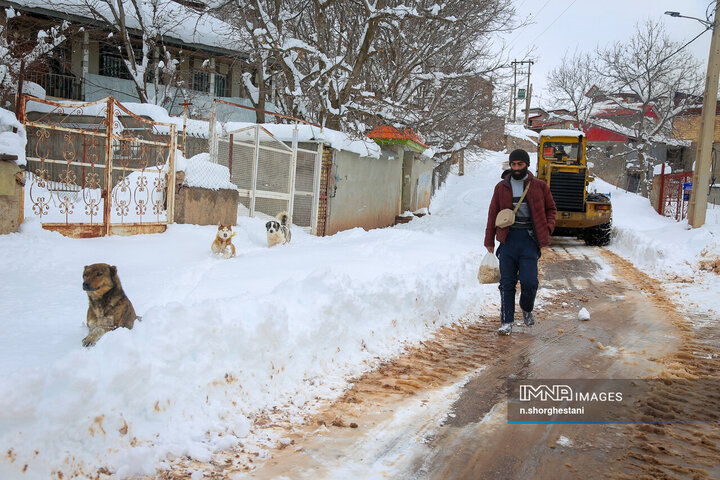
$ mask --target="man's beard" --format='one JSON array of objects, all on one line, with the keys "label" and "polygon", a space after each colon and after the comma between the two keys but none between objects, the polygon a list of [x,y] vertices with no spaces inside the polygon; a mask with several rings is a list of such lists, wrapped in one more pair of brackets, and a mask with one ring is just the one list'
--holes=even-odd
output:
[{"label": "man's beard", "polygon": [[512,177],[516,180],[520,180],[526,177],[526,176],[528,172],[528,167],[526,167],[520,170],[512,170],[512,174],[511,172]]}]

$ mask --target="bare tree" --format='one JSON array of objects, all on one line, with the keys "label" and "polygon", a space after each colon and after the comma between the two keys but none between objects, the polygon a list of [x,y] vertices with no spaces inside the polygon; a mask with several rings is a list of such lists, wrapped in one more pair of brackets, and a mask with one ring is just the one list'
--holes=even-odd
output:
[{"label": "bare tree", "polygon": [[187,8],[170,0],[60,0],[64,3],[73,6],[79,13],[90,16],[102,24],[103,28],[110,31],[106,41],[119,52],[134,84],[140,102],[157,104],[168,108],[173,99],[173,91],[168,86],[181,86],[178,81],[178,59],[174,58],[165,41],[167,36],[189,20],[189,12]]},{"label": "bare tree", "polygon": [[644,24],[638,24],[632,38],[627,42],[618,42],[598,52],[600,70],[607,80],[610,91],[620,94],[609,94],[608,98],[617,105],[634,112],[632,127],[637,141],[633,148],[637,153],[637,166],[640,176],[641,194],[648,195],[647,175],[648,163],[652,141],[670,133],[673,119],[691,107],[696,106],[703,86],[703,78],[699,64],[688,51],[682,49],[679,43],[671,41],[658,21],[647,20]]},{"label": "bare tree", "polygon": [[448,1],[440,8],[433,2],[418,2],[415,15],[407,15],[383,30],[377,54],[371,63],[370,77],[363,86],[368,92],[374,92],[372,110],[364,111],[359,109],[357,113],[366,117],[377,111],[377,121],[394,124],[411,126],[421,132],[437,149],[448,153],[465,148],[483,135],[488,121],[499,113],[493,105],[493,85],[503,62],[494,45],[494,33],[512,28],[513,10],[509,2],[489,0],[473,2]]},{"label": "bare tree", "polygon": [[571,106],[573,116],[581,130],[586,125],[592,112],[593,100],[588,94],[592,87],[602,88],[602,77],[597,74],[596,59],[588,53],[580,53],[576,50],[571,56],[567,52],[563,55],[560,65],[550,71],[547,77],[547,88],[556,106]]},{"label": "bare tree", "polygon": [[17,91],[22,68],[28,69],[67,39],[64,34],[69,26],[67,21],[49,29],[38,29],[36,37],[25,41],[19,40],[8,32],[8,22],[21,15],[12,8],[5,9],[4,21],[0,26],[0,98],[6,99]]},{"label": "bare tree", "polygon": [[465,146],[479,133],[477,119],[483,117],[491,104],[492,91],[488,82],[500,64],[489,40],[494,33],[512,28],[513,12],[511,0],[448,0],[442,3],[430,0],[231,0],[235,13],[225,17],[237,19],[236,25],[245,31],[252,41],[246,44],[256,70],[255,76],[246,76],[246,87],[256,107],[263,105],[262,85],[271,73],[277,80],[277,107],[284,113],[305,118],[334,128],[361,133],[378,124],[392,124],[399,127],[411,127],[442,143],[449,151],[458,141]]}]

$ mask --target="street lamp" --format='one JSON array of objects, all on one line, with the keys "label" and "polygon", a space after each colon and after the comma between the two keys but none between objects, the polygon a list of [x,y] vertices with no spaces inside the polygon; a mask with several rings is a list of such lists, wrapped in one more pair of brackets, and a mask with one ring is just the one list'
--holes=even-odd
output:
[{"label": "street lamp", "polygon": [[700,22],[708,28],[711,28],[713,25],[713,23],[706,20],[703,20],[699,18],[695,17],[681,15],[679,12],[673,11],[667,11],[663,13],[672,17],[681,18],[687,18],[696,20]]},{"label": "street lamp", "polygon": [[710,48],[706,78],[700,127],[700,132],[697,144],[695,163],[690,201],[688,208],[688,220],[690,225],[695,228],[699,228],[705,223],[709,190],[711,164],[718,89],[718,78],[720,74],[720,28],[716,28],[716,23],[720,17],[720,1],[716,1],[713,23],[694,17],[686,17],[677,12],[669,11],[664,13],[673,17],[690,18],[698,21],[713,31]]}]

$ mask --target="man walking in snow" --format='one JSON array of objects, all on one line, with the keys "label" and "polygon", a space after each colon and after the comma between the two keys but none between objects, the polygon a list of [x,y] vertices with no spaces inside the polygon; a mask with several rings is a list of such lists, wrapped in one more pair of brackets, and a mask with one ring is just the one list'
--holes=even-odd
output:
[{"label": "man walking in snow", "polygon": [[[514,320],[516,284],[519,278],[521,286],[520,305],[525,325],[530,326],[534,325],[535,321],[532,311],[538,286],[538,261],[542,248],[550,244],[550,236],[554,228],[557,209],[547,184],[536,178],[528,170],[530,162],[529,154],[520,148],[510,153],[509,158],[510,169],[503,172],[501,176],[502,180],[496,185],[490,204],[484,244],[490,253],[494,252],[495,236],[500,244],[497,253],[500,269],[501,325],[497,333],[507,335],[511,333]],[[519,202],[514,223],[508,227],[496,227],[496,218],[501,210],[515,208]]]}]

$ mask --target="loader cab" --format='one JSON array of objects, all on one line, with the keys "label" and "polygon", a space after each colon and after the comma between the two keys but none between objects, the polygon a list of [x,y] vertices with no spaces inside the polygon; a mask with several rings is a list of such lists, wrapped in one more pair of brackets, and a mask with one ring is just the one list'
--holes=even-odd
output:
[{"label": "loader cab", "polygon": [[579,172],[586,167],[586,137],[584,132],[578,130],[562,129],[549,129],[540,132],[540,145],[537,177],[548,182],[550,175],[550,171],[553,169],[561,171],[574,171]]},{"label": "loader cab", "polygon": [[543,160],[561,164],[574,165],[580,165],[582,162],[582,156],[580,153],[582,150],[582,142],[571,142],[549,141],[544,143],[542,152]]}]

